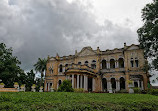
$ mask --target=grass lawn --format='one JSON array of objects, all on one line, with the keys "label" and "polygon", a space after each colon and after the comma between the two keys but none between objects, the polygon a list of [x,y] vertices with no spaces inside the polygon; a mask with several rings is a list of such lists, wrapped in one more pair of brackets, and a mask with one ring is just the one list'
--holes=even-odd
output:
[{"label": "grass lawn", "polygon": [[57,92],[46,92],[42,93],[36,92],[19,92],[17,93],[0,93],[0,110],[4,111],[7,110],[12,110],[10,111],[19,110],[23,111],[28,110],[34,110],[32,111],[38,110],[42,110],[40,111],[47,110],[60,110],[64,111],[71,110],[102,110],[109,111],[113,110],[118,111],[145,111],[158,111],[158,96],[156,96],[145,94],[117,94],[97,93],[77,93]]}]

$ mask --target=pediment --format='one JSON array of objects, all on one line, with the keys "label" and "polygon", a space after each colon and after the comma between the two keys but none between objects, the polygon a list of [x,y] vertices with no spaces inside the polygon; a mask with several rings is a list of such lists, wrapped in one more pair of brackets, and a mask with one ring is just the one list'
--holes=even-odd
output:
[{"label": "pediment", "polygon": [[84,56],[95,55],[96,53],[91,49],[93,48],[87,47],[85,48],[83,48],[79,54],[78,52],[78,56]]},{"label": "pediment", "polygon": [[139,47],[135,45],[130,46],[127,50],[134,50],[139,49]]},{"label": "pediment", "polygon": [[48,60],[54,61],[52,60],[57,60],[53,57]]}]

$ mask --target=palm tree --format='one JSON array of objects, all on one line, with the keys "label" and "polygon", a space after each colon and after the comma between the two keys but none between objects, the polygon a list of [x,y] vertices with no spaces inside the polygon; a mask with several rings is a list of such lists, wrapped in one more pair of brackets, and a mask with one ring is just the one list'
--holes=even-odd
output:
[{"label": "palm tree", "polygon": [[45,59],[38,58],[38,60],[36,64],[34,64],[35,69],[36,71],[41,73],[41,78],[40,85],[41,87],[43,77],[44,75],[44,71],[46,71],[46,69],[47,59],[43,58]]}]

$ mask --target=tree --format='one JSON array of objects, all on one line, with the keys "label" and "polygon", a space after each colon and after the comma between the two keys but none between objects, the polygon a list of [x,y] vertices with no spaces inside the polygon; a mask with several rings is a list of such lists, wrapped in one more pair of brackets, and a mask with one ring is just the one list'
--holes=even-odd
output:
[{"label": "tree", "polygon": [[12,48],[7,49],[5,44],[4,43],[0,43],[0,78],[5,85],[5,87],[14,87],[14,83],[18,77],[21,73],[22,69],[21,71],[19,64],[20,66],[20,61],[16,58],[18,57],[13,56],[12,53]]},{"label": "tree", "polygon": [[158,70],[158,0],[154,0],[153,3],[147,4],[142,10],[142,18],[144,22],[144,25],[140,28],[139,28],[137,32],[138,34],[140,45],[144,50],[144,53],[146,57],[151,58],[152,58],[152,64],[153,68]]},{"label": "tree", "polygon": [[58,91],[61,92],[73,92],[74,91],[72,87],[71,81],[69,80],[64,80],[62,84],[59,86]]},{"label": "tree", "polygon": [[25,80],[26,78],[26,84],[25,82],[26,86],[26,91],[31,91],[31,87],[35,82],[35,74],[32,69],[29,73],[28,71],[26,76]]},{"label": "tree", "polygon": [[44,57],[44,59],[38,58],[38,60],[36,64],[34,64],[35,69],[36,71],[41,73],[41,80],[40,85],[41,87],[42,83],[45,70],[46,72],[46,67],[47,61]]}]

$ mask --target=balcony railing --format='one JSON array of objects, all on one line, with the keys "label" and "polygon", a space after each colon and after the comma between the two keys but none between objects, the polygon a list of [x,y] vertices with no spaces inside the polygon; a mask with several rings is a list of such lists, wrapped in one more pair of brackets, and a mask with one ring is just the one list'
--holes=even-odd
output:
[{"label": "balcony railing", "polygon": [[84,70],[95,73],[95,69],[92,68],[86,65],[73,64],[69,64],[66,68],[65,66],[65,72],[72,69]]}]

